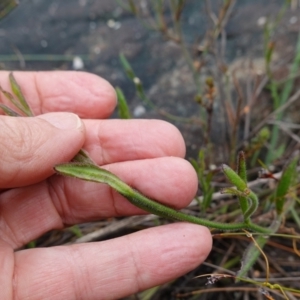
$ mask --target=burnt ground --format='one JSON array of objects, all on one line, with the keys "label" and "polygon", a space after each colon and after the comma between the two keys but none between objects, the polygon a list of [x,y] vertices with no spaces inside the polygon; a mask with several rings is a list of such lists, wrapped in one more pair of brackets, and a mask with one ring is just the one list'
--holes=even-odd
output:
[{"label": "burnt ground", "polygon": [[[74,55],[82,58],[84,64],[82,69],[106,78],[112,85],[121,87],[125,94],[131,111],[136,117],[147,118],[162,118],[173,122],[181,130],[187,145],[187,157],[195,157],[199,149],[204,143],[204,135],[200,115],[200,107],[194,99],[197,92],[192,75],[179,45],[167,39],[157,32],[149,29],[128,12],[120,7],[114,0],[63,0],[21,0],[19,6],[0,22],[0,68],[20,70],[74,70]],[[228,161],[228,136],[224,102],[220,86],[226,86],[228,94],[232,97],[234,105],[238,97],[237,86],[231,83],[217,77],[227,71],[234,73],[238,81],[243,103],[253,96],[257,81],[262,82],[265,75],[263,41],[263,23],[277,15],[282,7],[282,1],[248,0],[238,0],[225,27],[226,35],[226,44],[221,59],[213,51],[205,57],[196,51],[197,47],[202,46],[212,25],[205,9],[204,1],[189,0],[183,12],[182,19],[183,32],[189,49],[195,54],[193,63],[203,62],[200,79],[203,83],[208,76],[212,76],[218,85],[214,104],[214,112],[210,138],[217,156],[215,162]],[[287,75],[287,70],[293,57],[300,26],[300,8],[286,10],[271,40],[275,42],[274,59],[278,65],[273,74],[280,81]],[[119,55],[122,51],[143,83],[145,92],[158,109],[149,108],[137,97],[134,86],[127,77],[119,61]],[[263,88],[252,109],[252,122],[257,122],[270,112],[270,98],[268,90]],[[51,232],[37,242],[37,246],[45,246],[63,244],[74,238],[74,234],[68,230],[63,232]],[[161,114],[158,110],[167,112],[180,117],[188,118],[191,122],[173,121]],[[287,117],[290,122],[299,123],[298,109],[294,106]],[[167,286],[157,299],[170,299],[173,289]],[[95,229],[84,223],[80,228],[85,235]],[[186,285],[185,279],[180,279],[177,283],[177,290]],[[215,41],[215,49],[219,49],[224,41],[220,38]],[[212,10],[218,8],[221,1],[212,0]],[[112,236],[121,235],[133,231],[125,229]],[[98,229],[105,226],[105,222],[95,224]],[[170,16],[166,13],[167,24],[172,24]],[[239,138],[243,138],[243,120]],[[197,283],[191,285],[187,290],[194,290]],[[223,247],[230,247],[229,243],[223,241]],[[193,273],[185,277],[191,280]],[[146,5],[150,1],[140,1]],[[144,21],[148,22],[149,18],[145,16]],[[113,117],[118,117],[116,112]]]}]

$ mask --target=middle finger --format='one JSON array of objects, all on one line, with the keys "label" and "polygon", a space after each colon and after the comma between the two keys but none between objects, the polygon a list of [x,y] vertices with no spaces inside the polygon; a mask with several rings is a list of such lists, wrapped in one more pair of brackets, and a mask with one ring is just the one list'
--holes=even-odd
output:
[{"label": "middle finger", "polygon": [[[0,236],[14,248],[19,247],[38,237],[49,230],[63,228],[65,224],[71,225],[100,219],[108,217],[133,215],[142,213],[142,210],[135,207],[126,199],[111,189],[107,185],[83,181],[77,179],[54,175],[46,181],[27,187],[10,190],[2,193],[0,199],[0,209],[1,213],[0,224]],[[124,162],[112,164],[105,167],[118,176],[129,185],[139,190],[147,196],[158,201],[174,207],[180,208],[185,206],[191,201],[197,190],[197,177],[191,165],[185,160],[174,157],[164,157],[158,158]]]},{"label": "middle finger", "polygon": [[122,120],[114,119],[112,120],[84,120],[87,134],[85,143],[83,147],[90,155],[94,159],[97,164],[102,165],[124,161],[169,156],[185,157],[185,144],[181,134],[177,128],[171,124],[160,120]]}]

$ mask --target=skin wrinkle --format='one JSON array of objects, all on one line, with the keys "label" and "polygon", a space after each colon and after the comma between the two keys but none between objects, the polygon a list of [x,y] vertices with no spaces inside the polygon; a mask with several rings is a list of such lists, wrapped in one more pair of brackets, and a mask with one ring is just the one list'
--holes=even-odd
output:
[{"label": "skin wrinkle", "polygon": [[[108,187],[109,195],[110,193],[111,202],[111,206],[112,206],[116,217],[124,215],[123,213],[119,212],[116,204],[116,196],[118,196],[118,194],[110,187]],[[127,201],[127,199],[123,199]]]},{"label": "skin wrinkle", "polygon": [[[40,127],[33,123],[33,127],[32,125],[31,128],[27,122],[23,122],[22,129],[22,133],[14,126],[10,126],[11,130],[8,131],[9,137],[5,137],[11,140],[12,149],[9,149],[9,155],[7,155],[10,159],[7,166],[13,164],[13,167],[5,171],[5,182],[7,182],[8,186],[15,182],[19,175],[19,173],[22,173],[22,169],[26,164],[29,170],[33,164],[34,166],[33,157],[37,157],[41,158],[40,150],[44,147],[44,138],[43,132]],[[32,138],[35,136],[40,138]],[[17,130],[12,130],[15,128]],[[40,162],[43,164],[43,161]],[[47,157],[44,158],[47,159]]]},{"label": "skin wrinkle", "polygon": [[[140,157],[139,152],[141,152],[141,149],[138,148],[141,148],[136,146],[136,141],[142,141],[141,144],[145,144],[143,143],[144,137],[144,133],[143,135],[142,131],[140,127],[138,127],[137,138],[135,139],[131,139],[130,147],[130,151],[135,154],[133,155],[136,157]],[[145,156],[144,153],[143,156]]]},{"label": "skin wrinkle", "polygon": [[[86,265],[84,257],[80,248],[79,249],[75,246],[68,250],[66,258],[69,262],[70,260],[70,266],[71,264],[70,270],[74,270],[72,272],[72,276],[73,280],[72,280],[75,299],[82,299],[81,295],[87,295],[89,290],[88,285],[89,287],[90,277],[91,279],[90,273],[86,267]],[[80,282],[77,282],[76,278],[80,278]],[[80,286],[80,290],[78,290],[79,285]],[[82,267],[84,267],[84,270],[82,270]],[[77,263],[80,262],[82,263]]]},{"label": "skin wrinkle", "polygon": [[[0,228],[2,228],[1,231],[1,239],[12,247],[15,248],[18,244],[17,240],[18,241],[17,237],[14,231],[6,220],[5,216],[1,213],[0,216]],[[0,205],[0,207],[0,213],[2,210]]]},{"label": "skin wrinkle", "polygon": [[16,290],[18,283],[18,278],[16,268],[17,270],[16,266],[17,267],[15,260],[15,255],[12,255],[13,260],[12,264],[13,266],[12,281],[11,280],[12,284],[12,300],[18,300],[20,299],[16,298]]},{"label": "skin wrinkle", "polygon": [[[1,272],[0,279],[3,283],[4,289],[1,290],[1,300],[7,299],[11,299],[11,300],[15,299],[14,292],[15,284],[14,280],[15,266],[15,258],[13,249],[5,242],[0,240],[0,268]],[[3,295],[5,295],[5,298],[3,298]],[[9,284],[12,283],[11,285]]]},{"label": "skin wrinkle", "polygon": [[[82,208],[75,206],[74,199],[72,196],[73,190],[69,191],[69,188],[72,188],[72,184],[69,184],[74,181],[75,185],[77,180],[72,178],[64,178],[59,175],[55,175],[48,179],[48,180],[52,188],[50,190],[51,196],[53,193],[52,201],[56,211],[60,218],[62,223],[67,226],[74,225],[74,223],[82,222],[86,222],[88,218],[80,219],[80,214],[84,214]],[[80,184],[86,184],[82,181],[77,183]],[[69,201],[65,200],[65,198],[71,199]],[[97,220],[100,218],[98,216]],[[77,199],[76,202],[77,205]],[[95,216],[92,217],[95,218]],[[86,209],[86,204],[85,207]]]},{"label": "skin wrinkle", "polygon": [[[88,90],[91,95],[88,95],[87,99],[88,98],[92,98],[94,97],[96,99],[109,99],[113,98],[114,99],[113,103],[114,102],[110,110],[107,115],[108,117],[117,105],[117,97],[114,89],[112,90],[115,96],[111,97],[108,92],[107,94],[108,88],[106,91],[103,96],[103,91],[105,91],[105,89],[102,89],[102,91],[99,95],[99,89],[92,88]],[[91,104],[91,108],[90,106],[89,109],[94,109],[94,104]],[[84,89],[85,89],[85,83],[80,86]],[[110,86],[110,84],[106,81],[105,81],[107,86]],[[97,90],[98,92],[98,93],[96,92]],[[78,85],[77,81],[76,82]]]},{"label": "skin wrinkle", "polygon": [[[46,184],[47,188],[47,193],[49,200],[53,206],[54,210],[57,214],[58,215],[61,222],[62,223],[58,225],[59,228],[63,228],[65,224],[64,224],[62,215],[59,212],[59,210],[57,206],[55,205],[60,205],[62,202],[58,199],[60,199],[58,191],[58,187],[60,187],[60,185],[56,185],[56,189],[53,185],[51,178],[47,179],[47,181],[48,184]],[[61,208],[60,208],[63,213],[62,205]],[[59,189],[62,190],[63,190],[63,188]],[[62,181],[63,183],[64,185],[64,181]]]},{"label": "skin wrinkle", "polygon": [[[23,137],[23,144],[20,148],[22,149],[15,152],[18,153],[23,154],[23,153],[27,154],[27,157],[20,156],[22,157],[17,159],[22,161],[22,165],[27,163],[29,166],[33,159],[33,157],[37,157],[40,158],[40,155],[38,155],[39,149],[44,146],[43,145],[44,142],[43,137],[43,131],[42,131],[40,126],[29,127],[27,123],[23,126],[22,134],[20,138]],[[24,127],[27,129],[25,133],[24,135],[24,128]]]},{"label": "skin wrinkle", "polygon": [[[0,201],[0,222],[1,240],[2,240],[11,246],[14,247],[17,243],[16,244],[17,239],[13,231],[6,220],[5,216],[6,215],[2,213],[3,211],[2,206],[2,202]],[[0,195],[0,199],[1,201],[1,193]],[[8,235],[6,232],[8,232],[9,231]]]},{"label": "skin wrinkle", "polygon": [[100,161],[99,165],[100,164],[101,165],[105,164],[107,160],[106,161],[105,154],[105,150],[104,152],[105,145],[105,141],[102,140],[101,129],[100,125],[98,125],[97,130],[97,141],[98,141],[97,145],[98,147],[96,148],[100,150],[99,156],[101,157],[99,159],[97,155],[97,162]]},{"label": "skin wrinkle", "polygon": [[[42,217],[44,212],[39,213],[45,206],[43,202],[47,201],[47,211],[49,210],[49,204],[53,206],[52,202],[47,199],[47,194],[40,200],[36,199],[35,193],[31,194],[29,191],[29,193],[32,197],[31,199],[27,198],[28,202],[20,201],[20,194],[24,194],[24,191],[22,187],[17,194],[3,198],[3,204],[5,205],[13,202],[13,208],[16,204],[16,209],[13,214],[13,216],[10,214],[6,215],[8,207],[3,210],[3,207],[0,207],[0,211],[4,211],[3,217],[1,214],[0,225],[2,221],[6,222],[0,226],[3,233],[5,233],[1,235],[8,237],[7,242],[9,242],[12,247],[17,248],[25,244],[41,235],[44,232],[50,229],[58,228],[57,224],[57,220],[61,218],[57,218],[58,214],[55,215],[56,210],[50,208],[51,212],[51,219],[46,218]],[[13,219],[14,215],[17,218],[22,212],[26,213],[28,209],[32,212],[30,208],[34,205],[37,211],[29,220],[36,219],[36,222],[39,223],[39,218],[41,222],[44,221],[44,226],[37,227],[32,230],[28,230],[26,226],[30,226],[22,217],[20,220],[21,224],[17,227],[15,221],[11,226],[5,218],[8,217]],[[28,190],[32,190],[27,188],[27,192],[25,191],[25,194],[28,194]],[[13,197],[16,197],[17,202],[14,201]],[[44,188],[41,186],[40,190]],[[9,230],[8,234],[5,232]],[[9,193],[13,192],[12,189]],[[62,225],[59,227],[62,228]]]},{"label": "skin wrinkle", "polygon": [[[70,209],[72,206],[71,200],[72,201],[71,197],[67,197],[68,193],[68,189],[66,185],[65,184],[65,180],[60,180],[60,183],[55,182],[56,186],[54,188],[51,178],[47,181],[49,182],[49,187],[48,189],[50,198],[55,208],[55,209],[61,220],[62,224],[67,225],[74,223],[72,221],[68,224],[64,221],[68,220],[75,220],[77,219],[75,215],[74,216],[73,211],[74,210]],[[58,186],[61,193],[62,197],[58,191]],[[53,176],[57,176],[59,175],[55,175]]]},{"label": "skin wrinkle", "polygon": [[[43,132],[40,127],[35,124],[30,126],[27,122],[23,122],[22,127],[22,131],[18,130],[17,126],[10,126],[6,125],[6,118],[1,118],[0,120],[5,126],[11,129],[5,133],[9,136],[5,137],[10,140],[14,150],[9,150],[9,156],[14,164],[17,162],[22,161],[22,165],[31,161],[32,157],[36,155],[36,153],[32,153],[32,151],[37,151],[43,144]],[[39,139],[32,137],[39,136]],[[15,153],[15,156],[10,156]],[[3,127],[3,125],[0,126]],[[13,120],[8,120],[11,121]]]},{"label": "skin wrinkle", "polygon": [[[134,126],[137,121],[135,120],[107,120],[96,124],[93,120],[86,120],[86,125],[88,133],[92,128],[92,131],[96,130],[96,133],[89,137],[84,148],[93,156],[97,163],[101,165],[118,161],[118,162],[126,160],[136,160],[146,158],[169,156],[175,156],[182,157],[184,153],[183,149],[185,145],[181,137],[178,143],[177,129],[175,127],[166,125],[163,121],[145,120],[140,120],[141,126]],[[121,127],[118,135],[113,139],[110,133],[111,131],[115,131]],[[98,140],[98,146],[89,144],[89,139]],[[131,139],[123,138],[127,131],[131,131]],[[123,152],[126,158],[122,159],[120,156],[120,148],[124,149]],[[151,127],[159,127],[159,130],[152,130]],[[154,143],[157,139],[160,143]],[[103,154],[99,153],[103,150]],[[164,132],[164,135],[159,134]],[[177,146],[175,147],[175,142]]]},{"label": "skin wrinkle", "polygon": [[[142,290],[142,285],[140,281],[142,278],[140,269],[135,257],[134,253],[139,253],[139,251],[135,252],[136,247],[133,247],[133,243],[134,244],[130,236],[127,236],[127,241],[130,249],[129,253],[130,253],[129,257],[131,258],[132,264],[131,264],[134,268],[134,270],[131,275],[132,276],[132,277],[136,279],[136,286],[134,291],[131,292],[134,293],[138,292]],[[134,276],[133,277],[132,275],[134,274]]]},{"label": "skin wrinkle", "polygon": [[[83,72],[62,72],[56,71],[56,73],[52,72],[27,72],[27,78],[25,82],[23,72],[14,72],[15,77],[28,101],[30,106],[36,114],[39,114],[55,110],[64,111],[72,111],[84,117],[101,118],[109,116],[115,108],[117,102],[115,91],[107,81],[89,73]],[[1,80],[1,85],[3,89],[11,92],[8,76],[8,72],[1,72],[2,74],[7,73],[7,77],[3,75],[3,80]],[[5,99],[4,95],[0,95],[1,102],[8,104],[10,102]],[[83,111],[81,101],[86,99],[86,104]],[[64,103],[64,107],[60,106],[52,106],[56,103]],[[102,105],[96,105],[103,99]],[[51,84],[52,89],[49,88],[49,81]],[[86,86],[90,86],[90,89],[86,89]],[[2,109],[0,114],[3,114]],[[62,97],[66,95],[68,97]]]},{"label": "skin wrinkle", "polygon": [[[99,165],[104,165],[112,162],[111,156],[110,158],[109,156],[109,151],[111,151],[110,146],[109,148],[111,137],[112,136],[107,136],[102,134],[103,126],[106,126],[102,124],[102,128],[99,123],[97,133],[97,135],[98,144],[96,144],[100,146],[98,148],[100,151],[99,157],[97,154],[97,160],[96,160]],[[108,147],[107,145],[108,143]]]},{"label": "skin wrinkle", "polygon": [[[92,118],[96,118],[109,116],[114,109],[116,105],[116,97],[115,92],[108,83],[104,80],[92,74],[88,74],[88,79],[82,77],[84,72],[69,73],[69,76],[67,77],[57,85],[56,95],[51,94],[43,98],[51,98],[51,103],[55,102],[53,98],[60,98],[56,102],[60,103],[59,110],[65,110],[70,111],[72,106],[72,111],[78,114],[82,117],[86,117],[87,115]],[[77,97],[75,101],[72,97],[63,97],[63,95],[68,95],[65,86],[70,90],[77,92],[74,97]],[[79,104],[78,104],[81,100],[85,100],[85,107],[83,113],[78,110]],[[101,105],[96,105],[101,99],[105,99],[105,101],[102,105],[102,110],[100,111]],[[102,89],[99,89],[99,81],[101,79]],[[87,85],[91,85],[89,89],[85,89]],[[96,79],[98,84],[92,84],[95,80]],[[64,107],[60,106],[64,102]],[[44,84],[43,80],[41,85]],[[103,109],[104,106],[105,112]]]},{"label": "skin wrinkle", "polygon": [[[17,233],[10,224],[9,220],[10,219],[6,220],[6,214],[1,214],[0,222],[3,224],[3,228],[1,230],[2,234],[1,239],[4,240],[5,240],[4,236],[5,238],[6,236],[6,241],[10,246],[14,248],[19,247],[24,244],[23,243],[22,241],[19,241],[19,239],[17,236],[20,232]],[[4,211],[3,210],[3,208],[1,208],[2,204],[0,207],[0,212]],[[14,224],[14,222],[11,223]],[[10,192],[9,190],[8,193]]]},{"label": "skin wrinkle", "polygon": [[[32,73],[34,74],[33,79],[33,81],[32,79],[35,89],[33,90],[35,90],[37,95],[39,106],[39,113],[44,113],[43,109],[44,105],[45,107],[41,91],[40,90],[38,82],[37,84],[38,77],[36,73]],[[35,111],[34,108],[33,110]]]},{"label": "skin wrinkle", "polygon": [[[166,151],[162,154],[166,156],[175,155],[171,152],[174,152],[174,148],[169,146],[169,140],[167,143],[166,141],[165,132],[167,131],[166,127],[171,129],[168,129],[168,131],[172,131],[172,132],[176,130],[177,132],[177,128],[169,125],[170,124],[166,124],[163,120],[162,122],[162,126],[156,131],[157,139],[157,140],[161,140],[165,142],[164,143],[163,145],[167,144],[168,146],[169,147],[162,147],[167,149],[167,151]],[[181,157],[181,153],[178,152],[176,156],[177,156]],[[171,134],[174,135],[175,137],[175,134]]]}]

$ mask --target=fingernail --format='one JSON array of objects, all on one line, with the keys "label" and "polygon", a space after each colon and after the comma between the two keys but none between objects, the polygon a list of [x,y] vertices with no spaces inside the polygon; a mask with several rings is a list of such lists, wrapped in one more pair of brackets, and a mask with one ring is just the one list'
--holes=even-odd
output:
[{"label": "fingernail", "polygon": [[45,120],[52,125],[60,129],[66,130],[73,129],[80,129],[82,126],[82,122],[81,120],[76,114],[63,112],[58,112],[54,113],[49,113],[42,115],[41,115],[37,117]]}]

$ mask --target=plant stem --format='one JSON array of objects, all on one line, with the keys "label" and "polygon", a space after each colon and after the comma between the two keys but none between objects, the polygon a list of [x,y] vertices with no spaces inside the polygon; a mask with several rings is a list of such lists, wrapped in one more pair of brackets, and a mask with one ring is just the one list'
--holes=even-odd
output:
[{"label": "plant stem", "polygon": [[231,224],[216,222],[204,219],[189,215],[171,208],[153,200],[145,196],[125,183],[115,175],[110,172],[99,167],[94,164],[84,163],[76,163],[61,164],[54,167],[55,171],[60,174],[90,181],[106,184],[122,195],[132,204],[146,211],[165,218],[197,224],[224,231],[235,231],[244,229],[262,233],[269,233],[269,230],[250,222],[244,223],[235,223]]}]

